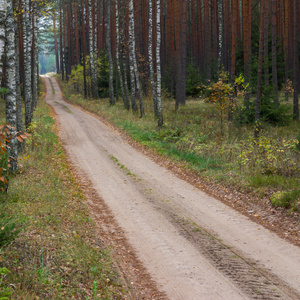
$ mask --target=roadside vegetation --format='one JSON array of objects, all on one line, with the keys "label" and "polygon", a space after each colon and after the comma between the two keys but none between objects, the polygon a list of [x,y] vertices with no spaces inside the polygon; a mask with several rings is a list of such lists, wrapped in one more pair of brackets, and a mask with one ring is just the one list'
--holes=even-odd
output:
[{"label": "roadside vegetation", "polygon": [[[86,99],[74,90],[73,76],[68,83],[62,82],[62,86],[67,99],[89,111],[105,116],[117,126],[123,129],[136,141],[160,154],[182,163],[188,168],[209,182],[213,182],[232,187],[242,192],[260,197],[267,197],[275,207],[283,207],[292,211],[300,212],[300,134],[299,123],[292,120],[292,105],[284,100],[284,94],[280,98],[281,106],[274,106],[266,91],[262,111],[262,118],[259,136],[255,139],[253,135],[255,126],[254,119],[254,109],[245,110],[243,106],[243,93],[237,95],[234,99],[234,105],[231,105],[230,86],[221,82],[213,83],[207,87],[201,86],[197,97],[188,99],[185,106],[180,106],[176,113],[174,106],[174,101],[165,93],[163,101],[164,125],[161,129],[157,127],[157,122],[153,117],[153,102],[151,97],[144,97],[145,117],[141,119],[138,115],[130,111],[125,110],[121,100],[114,105],[110,105],[108,99],[103,98],[98,100]],[[233,113],[230,122],[228,118],[229,109]],[[252,99],[249,105],[254,105],[256,99]],[[219,97],[217,92],[220,91],[223,98]]]},{"label": "roadside vegetation", "polygon": [[[54,130],[54,122],[47,105],[41,99],[36,110],[31,124],[27,130],[30,134],[25,143],[25,148],[19,157],[19,162],[22,166],[19,171],[13,174],[6,172],[5,177],[9,184],[7,193],[0,190],[0,299],[124,299],[125,293],[118,282],[118,278],[112,266],[109,250],[103,249],[92,220],[84,203],[84,198],[76,181],[70,172],[62,147]],[[5,104],[2,98],[0,104],[0,122],[5,123]],[[4,158],[2,154],[0,160],[3,164]]]}]

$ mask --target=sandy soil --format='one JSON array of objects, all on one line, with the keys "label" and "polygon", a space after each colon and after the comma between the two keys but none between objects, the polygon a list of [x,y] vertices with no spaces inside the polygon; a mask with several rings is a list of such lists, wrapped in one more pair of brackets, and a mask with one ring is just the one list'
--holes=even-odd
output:
[{"label": "sandy soil", "polygon": [[[180,178],[173,173],[130,145],[121,133],[92,115],[65,102],[55,79],[45,78],[47,89],[46,101],[54,108],[61,140],[73,167],[88,197],[88,205],[99,229],[99,235],[105,245],[113,245],[116,261],[134,299],[272,299],[300,299],[300,248],[283,240],[275,234]],[[55,91],[53,95],[50,81]]]}]

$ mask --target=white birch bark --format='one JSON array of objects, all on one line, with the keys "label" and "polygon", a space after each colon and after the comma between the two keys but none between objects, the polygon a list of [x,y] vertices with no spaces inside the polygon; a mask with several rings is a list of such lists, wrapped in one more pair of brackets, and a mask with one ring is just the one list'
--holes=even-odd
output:
[{"label": "white birch bark", "polygon": [[149,39],[148,46],[149,64],[150,76],[150,80],[152,93],[154,108],[154,115],[157,116],[158,116],[157,107],[157,97],[156,92],[155,81],[154,76],[155,78],[154,71],[153,52],[153,19],[152,4],[152,0],[149,0],[149,34],[148,41]]},{"label": "white birch bark", "polygon": [[134,55],[135,51],[134,34],[134,21],[133,4],[133,0],[129,0],[129,51],[129,62],[130,76],[131,96],[131,102],[132,110],[135,111],[138,109],[136,103],[136,82],[134,66]]},{"label": "white birch bark", "polygon": [[[20,56],[19,37],[19,33],[18,26],[17,22],[14,22],[15,26],[15,46],[16,66],[16,88],[17,108],[17,131],[24,131],[24,127],[22,113],[22,104],[21,97],[20,78],[19,58]],[[21,145],[22,144],[19,144],[19,148]]]},{"label": "white birch bark", "polygon": [[5,47],[5,21],[6,17],[7,5],[6,0],[0,0],[0,86],[1,84],[2,79],[3,63],[3,58]]},{"label": "white birch bark", "polygon": [[24,44],[24,68],[25,72],[24,77],[24,91],[25,113],[25,121],[26,129],[30,125],[32,117],[32,101],[31,76],[32,72],[31,63],[31,34],[32,30],[31,25],[31,20],[30,1],[28,0],[24,0],[23,17],[23,24],[24,38],[23,36]]},{"label": "white birch bark", "polygon": [[95,59],[97,63],[97,56],[95,50],[95,41],[96,37],[93,33],[93,26],[92,9],[92,5],[91,0],[88,0],[88,5],[89,25],[89,41],[90,59],[90,63],[91,83],[92,97],[94,98],[98,98],[98,94],[97,75],[97,64],[95,66]]},{"label": "white birch bark", "polygon": [[117,69],[119,77],[121,89],[122,96],[125,109],[129,110],[130,109],[129,98],[128,100],[128,95],[125,94],[123,78],[120,65],[119,50],[120,41],[119,22],[119,15],[118,0],[115,0],[115,7],[116,25],[116,59]]},{"label": "white birch bark", "polygon": [[33,43],[32,47],[33,53],[32,76],[32,114],[37,105],[38,91],[38,31],[36,9],[36,1],[34,1],[33,4]]},{"label": "white birch bark", "polygon": [[163,124],[162,106],[161,101],[161,63],[160,56],[161,36],[161,29],[160,8],[160,0],[157,0],[156,3],[157,3],[157,7],[156,11],[157,11],[156,17],[157,31],[156,54],[156,58],[157,76],[157,94],[156,92],[157,98],[157,107],[158,125],[160,128]]},{"label": "white birch bark", "polygon": [[9,124],[10,135],[11,137],[9,147],[9,155],[10,169],[15,172],[18,168],[18,144],[16,136],[17,120],[16,90],[16,66],[15,43],[15,33],[14,14],[13,9],[12,0],[8,0],[7,3],[6,33],[6,79],[8,92],[6,96],[6,123]]},{"label": "white birch bark", "polygon": [[110,9],[111,11],[110,0],[106,0],[106,45],[108,54],[109,66],[109,91],[110,103],[111,105],[115,104],[114,96],[113,77],[113,62],[111,50],[111,29],[110,31],[111,14]]}]

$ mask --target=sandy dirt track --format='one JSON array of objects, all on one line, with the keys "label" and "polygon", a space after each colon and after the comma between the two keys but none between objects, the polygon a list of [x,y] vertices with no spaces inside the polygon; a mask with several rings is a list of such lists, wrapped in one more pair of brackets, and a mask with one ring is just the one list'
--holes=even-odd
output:
[{"label": "sandy dirt track", "polygon": [[[128,284],[132,289],[134,299],[170,299],[174,300],[205,299],[300,299],[300,249],[286,242],[273,233],[251,221],[247,218],[177,177],[166,169],[158,165],[152,160],[129,145],[124,137],[97,118],[65,102],[55,79],[45,76],[47,90],[46,101],[55,110],[61,140],[74,168],[83,174],[82,181],[86,181],[85,187],[89,192],[89,207],[99,227],[99,232],[111,240],[111,244],[118,249],[118,263],[126,278]],[[135,266],[137,277],[128,278],[126,268],[127,254],[132,251],[134,259],[138,262]],[[147,283],[151,282],[151,286],[147,291]],[[112,241],[115,234],[119,237]],[[56,92],[52,94],[52,86]],[[144,270],[140,274],[138,268]]]}]

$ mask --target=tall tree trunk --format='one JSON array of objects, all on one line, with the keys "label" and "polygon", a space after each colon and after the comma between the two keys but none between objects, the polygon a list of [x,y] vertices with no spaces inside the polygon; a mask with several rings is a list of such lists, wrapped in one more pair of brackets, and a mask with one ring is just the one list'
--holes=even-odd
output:
[{"label": "tall tree trunk", "polygon": [[155,83],[154,74],[153,52],[153,4],[152,0],[149,0],[149,29],[148,33],[149,37],[148,44],[149,67],[150,75],[150,80],[152,93],[154,109],[154,115],[157,116],[158,116],[157,105],[157,100]]},{"label": "tall tree trunk", "polygon": [[269,49],[268,43],[269,31],[269,13],[268,15],[269,7],[269,0],[267,1],[265,1],[265,11],[264,30],[264,63],[263,61],[264,67],[264,82],[265,86],[269,86],[269,63],[268,59]]},{"label": "tall tree trunk", "polygon": [[9,151],[10,169],[15,172],[18,168],[18,144],[16,136],[17,120],[16,88],[16,70],[15,35],[14,13],[13,10],[12,1],[8,0],[7,3],[6,31],[6,80],[8,91],[6,98],[6,123],[10,125],[9,128],[11,137],[9,147]]},{"label": "tall tree trunk", "polygon": [[97,76],[97,55],[95,47],[95,38],[96,38],[93,30],[93,26],[92,7],[92,1],[88,0],[89,23],[89,39],[90,59],[90,63],[91,83],[92,97],[96,99],[97,98],[99,97],[98,91]]},{"label": "tall tree trunk", "polygon": [[82,44],[81,43],[82,47],[83,72],[84,90],[84,97],[86,100],[87,96],[87,91],[86,72],[86,26],[84,10],[84,0],[81,0],[81,15],[82,23],[81,21],[82,27],[82,40],[81,38]]},{"label": "tall tree trunk", "polygon": [[141,118],[144,114],[142,103],[140,86],[139,81],[139,77],[137,67],[135,48],[135,44],[134,23],[134,15],[133,0],[129,0],[129,48],[130,66],[131,86],[132,109],[137,111],[137,107],[135,101],[136,91],[138,95],[140,102],[140,110]]},{"label": "tall tree trunk", "polygon": [[38,93],[38,71],[39,73],[38,66],[38,36],[37,15],[37,10],[36,3],[34,0],[33,5],[32,15],[33,23],[33,28],[32,45],[32,49],[33,53],[32,58],[32,109],[31,107],[32,112],[32,114],[37,105]]},{"label": "tall tree trunk", "polygon": [[115,6],[116,26],[116,59],[117,69],[119,77],[121,90],[123,101],[125,109],[129,110],[130,109],[130,105],[129,101],[128,96],[125,92],[123,78],[120,63],[119,50],[120,44],[120,40],[119,21],[119,9],[118,0],[115,0]]},{"label": "tall tree trunk", "polygon": [[3,68],[4,57],[5,43],[5,24],[7,9],[7,5],[6,0],[0,0],[0,87],[1,87]]},{"label": "tall tree trunk", "polygon": [[113,77],[113,63],[111,47],[111,11],[110,0],[106,0],[106,44],[108,56],[109,64],[109,91],[110,103],[111,105],[115,104],[114,94]]},{"label": "tall tree trunk", "polygon": [[[243,19],[243,39],[244,61],[244,69],[245,83],[250,85],[251,81],[251,33],[252,5],[252,1],[254,0],[243,0],[243,7],[242,11]],[[248,110],[251,93],[250,91],[246,91],[245,98],[245,102],[246,110],[247,108]]]},{"label": "tall tree trunk", "polygon": [[157,76],[157,93],[156,91],[157,99],[157,106],[158,126],[162,128],[163,122],[162,106],[161,99],[161,63],[160,56],[161,36],[161,28],[160,9],[161,11],[160,4],[160,0],[156,0],[156,24],[157,28],[156,32],[157,36],[156,49],[156,56]]},{"label": "tall tree trunk", "polygon": [[260,117],[262,89],[262,77],[263,65],[264,43],[264,32],[265,10],[265,2],[269,0],[261,0],[260,17],[260,23],[259,44],[259,51],[258,64],[257,85],[256,105],[255,112],[255,132],[254,134],[257,139],[258,136],[261,128],[260,123]]},{"label": "tall tree trunk", "polygon": [[59,63],[58,46],[57,42],[56,27],[56,22],[55,17],[56,19],[55,12],[52,13],[53,21],[53,30],[54,38],[55,54],[56,68],[56,72],[59,73]]},{"label": "tall tree trunk", "polygon": [[74,16],[75,34],[75,53],[76,61],[75,59],[76,64],[76,68],[79,64],[80,66],[80,46],[79,48],[80,41],[78,25],[78,13],[77,2],[74,2]]},{"label": "tall tree trunk", "polygon": [[274,97],[274,102],[278,104],[278,92],[277,63],[277,24],[276,20],[277,8],[276,4],[277,0],[271,0],[272,2],[272,78]]},{"label": "tall tree trunk", "polygon": [[293,83],[294,87],[293,104],[293,119],[299,121],[299,49],[298,28],[298,3],[297,5],[298,0],[294,0],[293,2],[294,20],[294,49],[293,64]]},{"label": "tall tree trunk", "polygon": [[211,79],[211,20],[210,7],[209,0],[204,0],[204,26],[205,46],[205,50],[204,48],[205,54],[205,62],[204,60],[206,78],[209,80]]},{"label": "tall tree trunk", "polygon": [[[19,62],[20,58],[20,52],[19,41],[20,43],[19,34],[19,30],[18,25],[19,19],[17,19],[17,22],[14,22],[15,26],[15,46],[16,66],[16,84],[17,112],[17,131],[21,132],[24,131],[24,127],[22,113],[22,102],[21,97],[20,78],[20,66]],[[21,144],[19,144],[19,149],[21,148]]]},{"label": "tall tree trunk", "polygon": [[32,72],[31,63],[31,47],[30,42],[32,38],[31,33],[32,31],[30,19],[31,14],[30,5],[30,0],[25,0],[23,18],[24,22],[23,26],[24,30],[24,71],[25,71],[24,78],[24,91],[25,113],[25,125],[27,129],[30,124],[32,119],[32,89],[31,76]]},{"label": "tall tree trunk", "polygon": [[62,79],[64,82],[64,59],[63,38],[63,19],[62,14],[63,16],[62,9],[62,0],[60,0],[59,4],[60,12],[60,45],[60,68],[62,75]]}]

